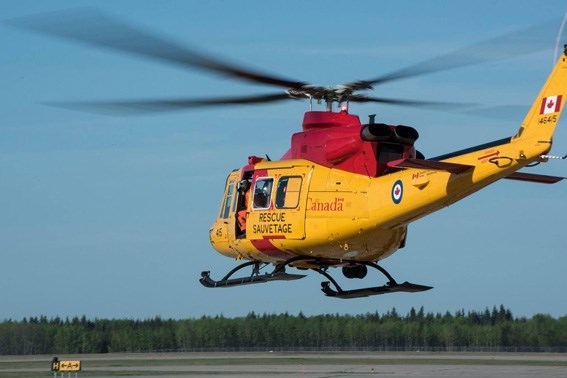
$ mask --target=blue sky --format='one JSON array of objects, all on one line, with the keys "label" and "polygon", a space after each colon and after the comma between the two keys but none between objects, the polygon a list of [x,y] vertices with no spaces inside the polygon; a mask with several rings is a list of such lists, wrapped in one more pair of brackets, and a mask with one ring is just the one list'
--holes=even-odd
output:
[{"label": "blue sky", "polygon": [[[383,312],[395,307],[403,313],[413,306],[432,311],[479,310],[503,303],[516,315],[527,316],[542,312],[557,316],[566,315],[567,255],[565,244],[566,184],[546,185],[501,181],[455,205],[411,224],[407,247],[382,262],[398,280],[434,286],[432,291],[415,294],[404,293],[353,300],[328,299],[319,291],[322,278],[315,273],[302,280],[219,290],[206,289],[197,282],[201,271],[210,270],[216,279],[235,266],[235,262],[215,252],[208,242],[208,230],[218,210],[227,173],[245,164],[248,155],[279,157],[289,148],[291,134],[299,130],[307,102],[287,102],[270,105],[212,108],[141,117],[115,117],[77,112],[41,105],[48,101],[247,95],[270,92],[270,88],[63,41],[0,25],[0,84],[0,275],[0,320],[34,315],[145,318],[155,316],[181,318],[208,315],[242,316],[253,310],[258,313],[301,312],[306,314]],[[562,17],[567,8],[565,1],[360,1],[356,2],[300,1],[273,2],[259,1],[122,1],[4,1],[0,6],[2,19],[85,5],[95,5],[109,14],[244,65],[310,83],[330,85],[377,76],[518,28]],[[527,111],[552,67],[555,38],[553,34],[546,52],[390,83],[379,88],[374,95],[401,98],[524,106]],[[351,105],[351,112],[365,118],[375,112],[379,122],[412,125],[420,131],[419,149],[429,157],[513,135],[525,113],[511,114],[507,120],[377,105]],[[567,122],[564,117],[559,123],[552,154],[567,154]],[[567,162],[555,161],[530,169],[535,173],[567,176]]]}]

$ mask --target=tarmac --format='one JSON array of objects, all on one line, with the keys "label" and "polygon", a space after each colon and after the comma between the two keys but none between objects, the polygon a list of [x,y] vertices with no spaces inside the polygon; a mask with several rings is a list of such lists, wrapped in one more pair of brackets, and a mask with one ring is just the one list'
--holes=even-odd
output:
[{"label": "tarmac", "polygon": [[171,378],[188,377],[194,378],[207,377],[226,378],[255,377],[288,378],[294,377],[317,378],[345,377],[356,378],[370,377],[423,378],[453,377],[464,378],[504,377],[517,378],[567,378],[567,354],[521,353],[385,353],[374,352],[356,353],[285,353],[260,352],[256,353],[146,353],[58,356],[59,360],[81,360],[82,371],[76,373],[54,373],[50,371],[51,359],[55,356],[0,356],[0,377],[29,377],[36,376],[79,377],[83,376],[96,377]]}]

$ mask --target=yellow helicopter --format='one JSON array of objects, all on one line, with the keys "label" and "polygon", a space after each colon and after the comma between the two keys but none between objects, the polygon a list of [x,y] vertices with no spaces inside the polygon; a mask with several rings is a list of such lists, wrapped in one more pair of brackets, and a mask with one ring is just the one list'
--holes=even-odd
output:
[{"label": "yellow helicopter", "polygon": [[[219,280],[212,279],[209,271],[201,273],[200,283],[209,288],[227,287],[281,280],[297,280],[306,275],[286,273],[287,267],[314,271],[329,279],[321,284],[324,295],[341,298],[353,298],[396,292],[421,292],[432,287],[406,282],[398,283],[378,262],[405,247],[410,223],[456,202],[501,179],[509,179],[543,183],[557,183],[565,178],[517,171],[521,168],[548,161],[554,131],[567,99],[567,47],[561,55],[519,128],[513,136],[428,159],[414,147],[419,135],[414,127],[381,123],[372,116],[364,124],[357,115],[349,113],[349,103],[368,102],[407,106],[437,106],[444,103],[372,97],[362,92],[382,83],[484,61],[477,57],[473,60],[461,59],[464,50],[424,62],[374,79],[351,82],[333,88],[314,85],[262,73],[224,62],[116,20],[97,11],[74,10],[11,21],[13,25],[62,38],[222,74],[243,80],[285,88],[285,92],[230,98],[112,101],[54,104],[79,110],[153,112],[208,106],[264,103],[295,99],[325,102],[327,107],[324,111],[309,110],[304,115],[301,131],[292,136],[290,149],[278,160],[249,156],[246,164],[228,174],[219,211],[210,229],[210,241],[214,249],[224,255],[242,262]],[[384,275],[388,281],[383,285],[344,290],[330,274],[329,269],[339,267],[346,278],[359,279],[366,277],[370,268]],[[244,268],[251,268],[251,273],[239,276]]]},{"label": "yellow helicopter", "polygon": [[[330,280],[322,283],[322,290],[328,296],[350,298],[396,292],[415,292],[427,290],[432,287],[408,283],[397,283],[391,275],[376,263],[406,245],[408,224],[458,201],[500,179],[511,179],[545,183],[555,183],[565,178],[517,172],[521,168],[539,162],[547,161],[552,142],[552,136],[567,97],[567,47],[544,85],[515,135],[426,160],[413,146],[419,135],[415,128],[377,123],[371,118],[367,124],[361,124],[357,116],[349,114],[347,110],[304,113],[303,131],[293,135],[291,148],[278,162],[251,156],[246,166],[234,171],[228,176],[221,208],[210,230],[210,242],[216,250],[229,257],[248,260],[217,282],[211,278],[209,272],[202,272],[201,283],[208,287],[221,287],[280,280],[300,279],[303,275],[285,273],[286,266],[315,270]],[[329,267],[341,267],[346,278],[364,278],[369,267],[377,269],[388,278],[386,285],[352,290],[343,290],[327,271]],[[230,278],[236,271],[250,265],[254,266],[253,275],[238,278]],[[259,265],[268,263],[276,265],[271,273],[259,274]]]}]

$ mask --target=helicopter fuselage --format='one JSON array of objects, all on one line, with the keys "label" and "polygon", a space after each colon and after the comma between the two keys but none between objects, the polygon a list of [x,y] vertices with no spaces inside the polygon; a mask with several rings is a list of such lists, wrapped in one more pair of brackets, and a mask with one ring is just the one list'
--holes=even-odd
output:
[{"label": "helicopter fuselage", "polygon": [[[309,146],[314,150],[310,160],[292,157],[311,152],[301,146],[301,141],[313,137],[299,133],[293,136],[291,149],[282,160],[272,161],[255,157],[249,157],[249,164],[231,173],[227,179],[223,201],[219,214],[210,231],[210,239],[214,248],[222,254],[239,259],[277,263],[296,256],[309,257],[316,261],[357,261],[374,262],[383,259],[405,245],[409,223],[452,204],[497,180],[508,176],[518,169],[537,160],[551,148],[551,140],[535,139],[527,142],[524,138],[511,137],[425,161],[412,145],[417,137],[406,125],[396,136],[396,126],[356,123],[341,127],[342,133],[351,133],[352,138],[343,146],[327,142],[333,139],[333,120],[347,114],[327,113],[331,127],[325,128],[320,124]],[[249,194],[242,192],[238,187],[243,180],[249,183]],[[322,119],[325,114],[308,114],[305,119]],[[293,265],[310,267],[313,263],[308,260]],[[245,217],[245,226],[238,221],[238,213]],[[313,129],[304,125],[304,134],[313,133]]]}]

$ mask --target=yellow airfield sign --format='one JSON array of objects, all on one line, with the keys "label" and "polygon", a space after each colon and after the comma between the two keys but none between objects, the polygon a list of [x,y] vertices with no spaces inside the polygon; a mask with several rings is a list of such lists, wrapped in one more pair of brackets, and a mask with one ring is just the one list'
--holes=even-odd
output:
[{"label": "yellow airfield sign", "polygon": [[62,372],[77,372],[81,370],[81,361],[79,360],[63,360],[55,362],[54,361],[53,367],[56,367],[55,371]]}]

